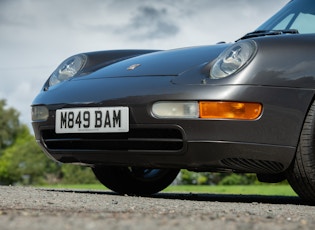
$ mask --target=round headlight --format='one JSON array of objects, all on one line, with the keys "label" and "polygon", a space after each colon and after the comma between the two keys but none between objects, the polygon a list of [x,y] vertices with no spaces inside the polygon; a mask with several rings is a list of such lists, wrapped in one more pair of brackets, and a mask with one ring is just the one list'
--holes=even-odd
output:
[{"label": "round headlight", "polygon": [[67,59],[59,65],[57,69],[53,72],[49,80],[49,86],[53,86],[59,83],[69,79],[76,75],[84,66],[86,62],[87,59],[85,55],[79,54],[81,55],[76,55],[71,57]]},{"label": "round headlight", "polygon": [[210,78],[213,79],[219,79],[224,78],[236,72],[249,63],[252,59],[256,52],[257,48],[256,44],[254,41],[250,40],[248,41],[238,42],[233,45],[222,52],[216,60],[213,65],[210,71]]}]

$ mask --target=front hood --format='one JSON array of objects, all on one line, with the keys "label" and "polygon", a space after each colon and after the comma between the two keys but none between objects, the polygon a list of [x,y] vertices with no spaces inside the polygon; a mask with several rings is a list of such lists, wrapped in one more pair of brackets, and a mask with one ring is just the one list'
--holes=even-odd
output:
[{"label": "front hood", "polygon": [[[202,64],[211,62],[213,60],[229,45],[226,44],[221,44],[219,45],[194,47],[155,52],[138,56],[121,61],[102,68],[84,77],[84,79],[89,78],[120,77],[145,76],[177,76],[184,72]],[[80,77],[74,79],[78,80],[83,79]]]}]

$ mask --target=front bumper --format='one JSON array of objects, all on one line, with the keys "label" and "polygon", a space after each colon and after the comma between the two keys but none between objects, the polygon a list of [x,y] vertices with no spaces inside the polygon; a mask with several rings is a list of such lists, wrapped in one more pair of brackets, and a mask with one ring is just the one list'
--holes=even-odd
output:
[{"label": "front bumper", "polygon": [[[118,165],[160,168],[185,168],[197,170],[213,171],[230,169],[243,172],[270,173],[276,173],[284,171],[290,164],[294,156],[300,133],[309,104],[312,99],[313,92],[296,88],[282,88],[247,85],[188,85],[170,84],[170,78],[150,77],[147,82],[145,78],[105,79],[95,79],[91,81],[73,81],[64,85],[40,94],[34,101],[33,106],[44,105],[49,109],[49,117],[47,121],[33,123],[36,139],[50,157],[60,162],[71,163]],[[263,112],[261,117],[254,121],[199,119],[159,119],[153,116],[151,110],[153,102],[168,101],[231,101],[258,102],[263,105]],[[55,134],[55,110],[63,108],[86,107],[110,107],[112,106],[127,106],[130,110],[129,116],[130,132],[118,134]]]},{"label": "front bumper", "polygon": [[129,133],[121,134],[55,134],[52,127],[40,127],[40,138],[36,140],[41,145],[48,156],[58,161],[65,163],[79,163],[92,165],[103,164],[101,165],[135,166],[153,168],[185,168],[200,171],[220,171],[233,170],[243,172],[270,173],[278,173],[284,171],[290,164],[295,152],[295,147],[285,146],[225,141],[197,140],[188,140],[185,132],[183,128],[177,125],[132,125]]},{"label": "front bumper", "polygon": [[[42,121],[33,123],[37,141],[43,148],[47,155],[55,160],[65,163],[79,163],[91,165],[101,164],[123,166],[135,166],[153,168],[185,168],[198,171],[219,171],[232,170],[242,172],[269,173],[276,173],[283,172],[290,164],[297,148],[293,145],[275,144],[277,137],[281,140],[281,135],[271,133],[276,131],[264,127],[260,121],[255,122],[207,121],[188,120],[169,123],[131,124],[129,133],[97,134],[56,134],[54,130],[54,122],[52,117],[45,125]],[[265,138],[273,134],[273,143],[264,143],[257,141]],[[263,127],[251,137],[257,125]]]}]

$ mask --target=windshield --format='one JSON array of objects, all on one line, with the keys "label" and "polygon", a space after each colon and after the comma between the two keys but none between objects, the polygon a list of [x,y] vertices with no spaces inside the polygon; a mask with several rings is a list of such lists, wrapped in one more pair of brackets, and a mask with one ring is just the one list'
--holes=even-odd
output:
[{"label": "windshield", "polygon": [[257,29],[257,30],[261,31],[282,30],[297,30],[301,34],[306,34],[315,33],[315,0],[293,0],[290,2],[276,14]]}]

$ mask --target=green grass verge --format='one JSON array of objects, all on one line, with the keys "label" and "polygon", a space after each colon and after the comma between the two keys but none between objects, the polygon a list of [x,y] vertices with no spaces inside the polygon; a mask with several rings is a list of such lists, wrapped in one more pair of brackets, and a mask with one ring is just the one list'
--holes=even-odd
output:
[{"label": "green grass verge", "polygon": [[[225,186],[211,186],[201,185],[197,186],[193,185],[182,185],[170,186],[161,192],[172,193],[192,193],[215,194],[231,194],[236,195],[234,194],[241,195],[264,195],[287,196],[297,196],[296,194],[289,185],[279,185],[268,184],[264,185],[251,185],[241,186],[237,185]],[[53,185],[41,186],[40,187],[56,189],[72,189],[93,190],[108,190],[103,185],[99,184],[78,184],[74,185],[61,184],[57,185]]]},{"label": "green grass verge", "polygon": [[243,186],[237,185],[231,185],[229,186],[171,186],[165,189],[164,192],[185,192],[196,193],[219,194],[228,194],[249,195],[266,195],[289,196],[297,196],[296,194],[289,185],[247,185]]}]

